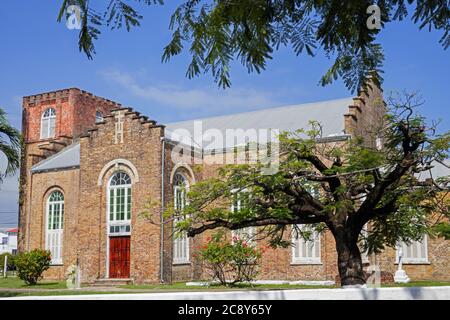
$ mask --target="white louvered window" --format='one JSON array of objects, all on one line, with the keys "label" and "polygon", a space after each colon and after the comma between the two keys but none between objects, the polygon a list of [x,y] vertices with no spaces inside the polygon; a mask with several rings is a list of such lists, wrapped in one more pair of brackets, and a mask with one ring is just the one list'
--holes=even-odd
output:
[{"label": "white louvered window", "polygon": [[[398,245],[402,247],[403,256],[402,254],[402,262],[406,264],[412,264],[429,263],[428,258],[427,237],[425,234],[421,241],[414,241],[409,244],[402,242]],[[397,264],[399,261],[399,248],[397,248],[396,253],[396,258]]]},{"label": "white louvered window", "polygon": [[[187,197],[188,183],[186,178],[182,174],[176,173],[174,177],[173,187],[174,203],[174,207],[178,214],[182,214],[182,213],[187,202]],[[189,240],[186,232],[182,232],[174,235],[173,246],[173,263],[178,264],[189,263]],[[174,223],[176,223],[182,219],[181,215],[174,218]]]},{"label": "white louvered window", "polygon": [[46,244],[46,250],[49,250],[51,253],[51,259],[52,264],[62,264],[63,260],[62,258],[63,240],[64,211],[64,198],[63,194],[59,191],[53,191],[50,195],[47,201],[47,221]]},{"label": "white louvered window", "polygon": [[[254,246],[256,245],[255,234],[256,236],[256,231],[255,227],[247,227],[242,229],[232,230],[232,238],[233,242],[236,240],[240,240],[244,241],[250,245]],[[245,197],[249,195],[244,191],[240,192],[234,192],[231,207],[231,212],[237,213],[244,208],[245,202]]]},{"label": "white louvered window", "polygon": [[129,235],[131,231],[131,195],[132,197],[131,178],[124,172],[117,172],[112,177],[109,184],[109,191],[108,206],[109,210],[108,233],[111,235]]},{"label": "white louvered window", "polygon": [[56,112],[54,108],[47,108],[42,115],[41,120],[41,139],[46,139],[51,138],[55,136],[56,118]]},{"label": "white louvered window", "polygon": [[[309,240],[306,240],[299,234],[294,230],[292,232],[292,240],[293,244],[292,249],[292,264],[321,264],[320,253],[320,234],[316,231],[312,231]],[[302,225],[298,225],[299,229],[306,231],[306,228],[311,228],[308,226]]]}]

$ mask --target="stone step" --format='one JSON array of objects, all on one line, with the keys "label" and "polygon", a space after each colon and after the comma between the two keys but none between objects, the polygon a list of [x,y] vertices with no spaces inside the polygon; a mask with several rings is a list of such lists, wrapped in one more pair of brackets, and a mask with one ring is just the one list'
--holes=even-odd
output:
[{"label": "stone step", "polygon": [[110,287],[119,286],[123,285],[132,284],[132,279],[127,278],[123,279],[115,278],[111,278],[109,279],[97,279],[93,284],[93,286],[100,287]]}]

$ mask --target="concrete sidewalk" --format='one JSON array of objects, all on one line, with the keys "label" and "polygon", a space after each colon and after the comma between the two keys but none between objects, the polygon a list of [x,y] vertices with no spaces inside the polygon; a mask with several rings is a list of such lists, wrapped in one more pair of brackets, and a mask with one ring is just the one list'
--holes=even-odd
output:
[{"label": "concrete sidewalk", "polygon": [[285,290],[243,291],[220,292],[202,291],[160,293],[110,294],[77,295],[55,296],[33,296],[4,298],[10,300],[450,300],[450,286],[442,286],[440,287],[414,287],[392,288],[376,288],[364,289],[360,288],[338,289],[306,289]]}]

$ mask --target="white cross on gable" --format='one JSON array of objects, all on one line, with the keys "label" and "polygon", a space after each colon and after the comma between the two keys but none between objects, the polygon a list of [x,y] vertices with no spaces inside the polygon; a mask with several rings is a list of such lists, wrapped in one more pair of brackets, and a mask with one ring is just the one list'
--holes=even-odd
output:
[{"label": "white cross on gable", "polygon": [[121,110],[117,112],[115,116],[116,121],[115,126],[115,134],[114,136],[115,140],[115,144],[119,143],[123,143],[123,130],[124,116],[124,112],[125,111]]}]

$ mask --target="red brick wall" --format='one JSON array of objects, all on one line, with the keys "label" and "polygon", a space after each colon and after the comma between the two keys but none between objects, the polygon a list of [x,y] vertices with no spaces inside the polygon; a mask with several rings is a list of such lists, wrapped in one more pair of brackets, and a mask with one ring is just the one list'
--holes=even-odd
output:
[{"label": "red brick wall", "polygon": [[96,110],[100,111],[105,115],[109,114],[109,111],[114,108],[120,107],[120,105],[112,101],[92,95],[93,94],[74,88],[29,96],[23,98],[23,106],[24,112],[23,117],[26,119],[24,123],[23,131],[26,143],[41,141],[40,136],[41,117],[44,111],[49,108],[54,108],[56,112],[56,138],[62,136],[77,137],[90,128],[94,126]]},{"label": "red brick wall", "polygon": [[[160,278],[160,226],[149,221],[140,214],[146,210],[146,205],[151,202],[161,203],[161,138],[163,134],[163,128],[141,118],[134,112],[125,113],[124,127],[124,142],[115,144],[114,137],[116,119],[112,116],[106,117],[104,123],[97,124],[95,130],[81,138],[80,175],[80,200],[79,209],[81,213],[79,220],[79,250],[82,254],[80,261],[83,272],[82,276],[84,282],[91,282],[97,279],[106,277],[107,238],[106,227],[107,201],[106,197],[108,180],[118,169],[131,170],[126,165],[112,166],[108,168],[101,180],[101,185],[98,185],[98,180],[103,168],[111,161],[118,159],[125,159],[133,164],[138,174],[138,180],[130,174],[132,179],[131,230],[131,260],[130,277],[139,284],[145,281],[158,282]],[[153,212],[154,218],[159,221],[159,210],[157,207]]]},{"label": "red brick wall", "polygon": [[[19,250],[28,250],[28,241],[25,226],[28,222],[30,218],[31,177],[31,168],[32,166],[62,149],[65,145],[69,144],[82,133],[95,125],[95,114],[98,109],[105,115],[109,114],[110,110],[121,106],[118,103],[102,98],[93,95],[84,91],[74,88],[23,97],[22,124],[22,132],[25,142],[25,146],[21,161],[20,177],[19,216],[19,223],[18,246]],[[50,107],[55,109],[56,113],[56,121],[55,135],[54,139],[40,140],[41,117],[44,111]]]},{"label": "red brick wall", "polygon": [[45,249],[46,217],[46,202],[50,193],[55,190],[60,190],[64,195],[64,215],[63,248],[62,252],[63,256],[63,265],[59,266],[51,266],[44,276],[50,279],[60,279],[64,277],[64,273],[69,265],[76,263],[77,253],[78,222],[79,206],[79,169],[71,169],[73,170],[58,171],[33,174],[30,199],[30,208],[29,225],[24,227],[29,230],[29,240],[27,237],[27,246],[29,251],[35,248]]},{"label": "red brick wall", "polygon": [[[164,203],[166,208],[173,205],[173,187],[169,180],[174,167],[171,157],[172,146],[166,143],[165,160],[164,188],[165,198],[161,200],[161,165],[163,128],[131,111],[125,114],[124,131],[124,142],[115,144],[114,137],[116,119],[113,115],[105,117],[104,123],[95,124],[95,111],[100,110],[107,112],[116,104],[105,99],[101,99],[76,89],[71,89],[24,98],[24,130],[27,144],[22,166],[19,245],[21,250],[45,246],[44,201],[46,195],[51,188],[58,187],[64,190],[66,205],[64,233],[64,266],[52,267],[45,275],[49,278],[62,278],[65,270],[79,256],[82,269],[83,282],[89,282],[106,277],[107,238],[106,231],[106,188],[108,180],[119,167],[110,167],[98,183],[100,173],[107,163],[116,159],[127,159],[137,168],[139,179],[132,182],[131,276],[136,283],[160,281],[160,265],[161,229],[159,225],[160,213],[157,207],[152,211],[155,225],[141,215],[149,202]],[[337,260],[334,239],[328,231],[321,235],[321,263],[316,265],[295,265],[291,263],[291,248],[267,249],[261,261],[259,279],[314,280],[334,280],[337,270]],[[76,138],[89,128],[94,128],[80,138],[81,150],[80,169],[30,174],[31,165],[47,157],[50,153],[34,156],[40,152],[39,145],[40,115],[49,105],[58,108],[57,134]],[[163,262],[164,268],[164,281],[172,281],[208,278],[192,253],[206,241],[208,232],[190,239],[190,263],[183,265],[172,265],[173,242],[171,221],[164,224]],[[430,264],[404,266],[412,280],[423,279],[449,279],[450,242],[442,239],[429,239],[428,244]],[[384,107],[378,103],[382,92],[376,91],[373,96],[355,99],[355,106],[349,109],[350,115],[345,116],[347,133],[357,135],[374,133],[369,124],[378,123],[383,113],[375,106]],[[193,165],[194,177],[189,177],[191,183],[216,176],[221,165]],[[383,254],[376,257],[383,271],[396,272],[394,249],[387,249]],[[262,248],[268,247],[264,241],[259,241],[257,245]],[[375,263],[375,257],[370,257],[371,262]]]}]

